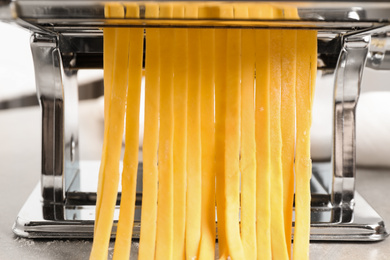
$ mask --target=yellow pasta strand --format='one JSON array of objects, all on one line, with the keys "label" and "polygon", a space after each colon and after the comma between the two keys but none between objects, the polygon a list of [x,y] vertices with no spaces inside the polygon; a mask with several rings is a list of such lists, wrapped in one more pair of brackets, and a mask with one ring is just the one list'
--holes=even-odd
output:
[{"label": "yellow pasta strand", "polygon": [[272,53],[270,61],[270,131],[271,153],[271,189],[272,193],[271,200],[271,235],[272,257],[275,259],[288,259],[288,254],[286,246],[286,241],[284,229],[284,225],[283,206],[283,186],[282,163],[282,143],[281,120],[281,51],[282,53],[281,47],[282,35],[280,30],[271,30],[270,35],[270,43],[272,47]]},{"label": "yellow pasta strand", "polygon": [[297,128],[297,132],[295,168],[296,178],[295,201],[295,225],[294,234],[293,259],[309,259],[310,216],[310,182],[312,166],[310,156],[310,139],[311,117],[312,102],[311,101],[312,95],[313,81],[315,81],[315,71],[313,67],[317,67],[313,57],[317,55],[316,47],[316,42],[317,38],[316,31],[298,31],[297,36],[297,55],[296,98],[296,112],[297,116],[296,120]]},{"label": "yellow pasta strand", "polygon": [[317,32],[314,32],[312,33],[316,35],[310,35],[309,40],[310,40],[309,49],[308,51],[310,52],[311,71],[310,78],[311,87],[310,91],[311,91],[310,99],[311,105],[311,109],[313,106],[314,98],[316,82],[317,70]]},{"label": "yellow pasta strand", "polygon": [[[155,259],[171,259],[173,254],[173,119],[173,64],[172,60],[173,48],[172,41],[174,37],[174,30],[168,28],[160,29],[161,36],[160,41],[160,68],[161,72],[160,77],[160,130],[158,154],[159,183],[158,187],[157,226],[156,252]],[[160,5],[160,18],[172,18],[172,4],[167,3]]]},{"label": "yellow pasta strand", "polygon": [[[159,124],[160,84],[159,80],[160,70],[160,33],[159,29],[151,28],[146,28],[146,35],[145,80],[145,121],[143,147],[143,188],[142,201],[141,224],[139,251],[138,259],[154,259],[155,253],[157,213],[158,168],[157,165],[157,151],[159,134],[158,129]],[[145,6],[145,16],[149,18],[157,18],[159,15],[159,5],[150,3]]]},{"label": "yellow pasta strand", "polygon": [[[200,36],[199,29],[190,29],[188,32],[188,88],[188,119],[188,134],[187,138],[188,142],[187,159],[187,198],[186,227],[186,259],[195,259],[198,257],[199,245],[201,237],[201,162],[201,146],[200,97],[201,93],[200,84]],[[198,5],[186,5],[186,18],[198,18]]]},{"label": "yellow pasta strand", "polygon": [[244,252],[240,235],[239,218],[239,204],[240,174],[239,163],[240,141],[240,135],[241,93],[240,89],[241,65],[240,55],[241,45],[241,30],[235,29],[231,29],[227,31],[227,66],[226,105],[225,151],[225,217],[226,239],[230,257],[236,260],[245,259]]},{"label": "yellow pasta strand", "polygon": [[[107,133],[109,125],[110,105],[111,92],[113,80],[113,68],[115,53],[116,42],[115,44],[117,28],[103,28],[104,50],[104,116],[105,121],[104,128],[104,135],[103,146],[102,151],[105,151],[107,148]],[[100,167],[99,173],[98,184],[97,196],[96,203],[95,222],[94,231],[96,231],[97,224],[100,214],[100,209],[102,197],[102,192],[104,184],[105,175],[103,171],[104,167]],[[124,17],[124,9],[120,4],[114,3],[109,4],[105,5],[105,17],[110,18],[120,18]],[[104,165],[106,160],[106,155],[102,152],[101,164]]]},{"label": "yellow pasta strand", "polygon": [[[282,159],[283,181],[283,194],[284,222],[287,249],[290,260],[291,258],[292,217],[293,210],[294,190],[294,166],[295,144],[295,94],[296,72],[296,42],[297,34],[296,30],[282,30],[282,70],[281,111],[282,137]],[[287,19],[294,19],[299,18],[296,8],[288,7],[284,7],[284,17]]]},{"label": "yellow pasta strand", "polygon": [[224,193],[225,195],[224,186],[224,171],[225,167],[224,162],[225,161],[224,156],[225,146],[224,142],[225,130],[225,115],[226,101],[224,97],[225,96],[226,72],[226,55],[223,54],[226,52],[226,38],[227,34],[225,29],[216,29],[215,34],[215,55],[216,59],[215,64],[215,117],[216,124],[215,137],[216,163],[216,182],[217,218],[218,237],[219,255],[219,259],[227,259],[227,250],[225,232],[224,201]]},{"label": "yellow pasta strand", "polygon": [[[128,70],[128,90],[126,110],[126,123],[125,146],[122,177],[122,194],[120,206],[120,212],[117,229],[113,259],[129,259],[131,246],[133,229],[135,206],[138,163],[139,139],[139,121],[140,103],[142,68],[143,40],[143,29],[137,28],[125,29],[130,36]],[[126,18],[139,18],[139,8],[137,4],[131,3],[125,4],[126,10]]]},{"label": "yellow pasta strand", "polygon": [[126,99],[127,81],[127,69],[129,37],[125,29],[118,29],[116,35],[116,49],[114,65],[113,86],[110,102],[110,113],[106,138],[107,142],[102,156],[106,156],[106,160],[102,161],[101,168],[101,172],[105,175],[103,180],[104,182],[101,193],[101,200],[99,216],[95,233],[90,259],[106,259],[113,221],[113,217],[116,204],[119,178],[119,164],[122,140]]},{"label": "yellow pasta strand", "polygon": [[283,8],[284,18],[290,20],[290,19],[293,20],[299,19],[298,10],[296,7],[290,6],[283,6]]},{"label": "yellow pasta strand", "polygon": [[[215,255],[215,238],[216,234],[215,215],[215,136],[214,113],[212,112],[214,109],[214,65],[215,57],[214,53],[215,33],[215,29],[202,29],[200,32],[200,66],[201,88],[201,127],[202,163],[202,225],[201,242],[199,250],[199,259],[214,259]],[[210,18],[215,17],[214,11],[210,6],[206,5],[199,8],[199,18]]]},{"label": "yellow pasta strand", "polygon": [[292,218],[294,194],[294,160],[295,138],[295,92],[296,70],[296,36],[297,32],[294,30],[282,30],[282,78],[281,101],[281,113],[282,135],[282,159],[283,181],[283,193],[284,223],[287,249],[290,257],[291,257]]},{"label": "yellow pasta strand", "polygon": [[[226,99],[226,62],[227,40],[227,29],[216,29],[215,32],[215,117],[216,127],[215,134],[216,168],[216,189],[217,211],[218,247],[219,245],[219,259],[222,260],[227,259],[228,255],[228,251],[226,239],[225,220],[225,180],[224,176],[225,168],[225,127]],[[233,18],[233,9],[231,5],[223,5],[221,4],[217,6],[218,17],[223,18]]]},{"label": "yellow pasta strand", "polygon": [[[271,223],[270,186],[270,90],[269,86],[270,82],[270,53],[271,49],[270,42],[270,30],[255,30],[255,37],[256,65],[256,94],[255,117],[256,158],[256,197],[261,199],[256,199],[256,214],[257,252],[258,259],[272,259],[271,246],[271,238],[270,227]],[[273,8],[267,5],[257,5],[249,10],[252,15],[261,18],[269,18],[272,16]]]},{"label": "yellow pasta strand", "polygon": [[[254,88],[255,52],[255,34],[253,29],[243,29],[241,35],[242,39],[241,52],[241,128],[241,158],[240,162],[241,176],[241,234],[243,246],[245,254],[245,259],[257,259],[256,240],[256,155],[255,132]],[[245,19],[249,18],[249,9],[252,7],[245,4],[235,6],[235,17]]]},{"label": "yellow pasta strand", "polygon": [[[174,223],[173,246],[173,259],[185,259],[185,239],[186,211],[187,163],[187,101],[188,91],[187,82],[188,64],[187,60],[188,50],[188,29],[174,29],[174,51],[173,55],[174,77],[174,147],[173,155],[174,169]],[[184,18],[184,5],[178,4],[173,6],[173,16],[176,18]]]}]

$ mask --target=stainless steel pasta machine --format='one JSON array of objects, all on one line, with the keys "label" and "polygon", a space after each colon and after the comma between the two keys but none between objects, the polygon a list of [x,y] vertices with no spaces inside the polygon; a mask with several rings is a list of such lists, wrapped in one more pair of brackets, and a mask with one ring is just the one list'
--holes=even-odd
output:
[{"label": "stainless steel pasta machine", "polygon": [[[92,237],[94,219],[97,177],[99,162],[88,162],[79,160],[78,146],[80,142],[78,132],[78,88],[76,78],[77,70],[103,67],[103,43],[101,27],[180,27],[306,29],[318,30],[318,82],[332,77],[334,93],[333,148],[331,159],[327,162],[314,163],[311,185],[312,195],[312,209],[311,240],[369,241],[382,240],[388,236],[382,219],[355,190],[355,138],[355,110],[359,96],[362,74],[366,67],[381,70],[390,70],[390,1],[347,1],[343,2],[329,1],[272,1],[273,5],[297,7],[300,19],[285,20],[223,19],[145,19],[144,6],[140,2],[140,19],[104,19],[104,1],[68,1],[0,0],[0,20],[19,25],[32,31],[31,46],[35,69],[37,94],[42,110],[42,162],[41,181],[23,206],[14,224],[13,231],[19,236],[33,238],[81,238]],[[141,192],[138,188],[135,230],[134,236],[139,236]],[[140,162],[139,175],[142,176],[142,162]]]}]

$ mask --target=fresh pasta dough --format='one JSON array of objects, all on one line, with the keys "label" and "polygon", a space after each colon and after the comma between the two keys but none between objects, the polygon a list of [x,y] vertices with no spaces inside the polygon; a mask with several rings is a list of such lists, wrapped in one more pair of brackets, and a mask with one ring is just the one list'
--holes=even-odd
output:
[{"label": "fresh pasta dough", "polygon": [[[160,68],[160,33],[159,29],[149,28],[145,30],[148,36],[146,39],[146,44],[150,48],[146,48],[145,75],[145,119],[143,147],[143,192],[142,201],[141,222],[149,224],[141,226],[140,236],[139,259],[154,259],[155,255],[156,225],[157,221],[158,181],[158,160],[157,155],[159,131],[158,132],[159,124],[160,88],[159,82]],[[150,3],[146,5],[145,16],[148,18],[159,18],[159,5]]]},{"label": "fresh pasta dough", "polygon": [[[145,109],[143,149],[143,185],[140,239],[138,259],[213,259],[216,254],[216,239],[218,239],[218,259],[308,259],[310,227],[310,179],[311,175],[310,136],[312,101],[315,83],[317,48],[317,31],[299,30],[232,28],[107,28],[103,29],[104,45],[105,102],[105,130],[97,196],[94,239],[90,259],[107,259],[108,245],[110,240],[119,182],[119,169],[122,135],[126,121],[125,151],[123,162],[121,203],[113,259],[129,259],[133,227],[138,164],[140,99],[143,52],[145,48]],[[142,9],[146,18],[179,19],[299,19],[295,8],[253,3],[210,3],[150,2],[146,3],[110,3],[105,6],[106,18],[125,18],[138,19]],[[295,216],[294,247],[291,253],[291,240],[293,219],[294,177],[295,181]]]}]

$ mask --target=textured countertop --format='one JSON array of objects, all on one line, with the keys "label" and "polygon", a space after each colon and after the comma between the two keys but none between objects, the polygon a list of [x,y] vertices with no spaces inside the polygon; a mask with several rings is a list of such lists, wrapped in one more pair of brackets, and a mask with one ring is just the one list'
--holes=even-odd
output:
[{"label": "textured countertop", "polygon": [[[0,110],[0,243],[0,259],[73,259],[88,259],[91,246],[91,240],[34,240],[15,237],[11,230],[12,225],[21,207],[39,180],[40,176],[40,111],[38,107],[32,107],[9,110]],[[318,242],[310,244],[310,259],[330,259],[335,260],[348,259],[381,260],[390,259],[390,238],[384,241],[369,243],[343,242],[322,243]],[[376,210],[384,219],[385,223],[390,224],[390,169],[358,169],[357,184],[357,190]],[[80,102],[80,118],[82,123],[80,127],[80,143],[81,158],[88,159],[98,159],[100,155],[101,144],[102,128],[101,116],[96,108],[97,100]],[[133,249],[132,259],[136,259],[136,242]],[[113,243],[110,247],[111,255],[113,250]]]}]

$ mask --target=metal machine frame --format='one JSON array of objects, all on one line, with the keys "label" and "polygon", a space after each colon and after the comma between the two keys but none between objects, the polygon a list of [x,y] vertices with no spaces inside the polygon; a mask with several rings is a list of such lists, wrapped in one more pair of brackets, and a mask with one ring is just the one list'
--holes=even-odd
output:
[{"label": "metal machine frame", "polygon": [[[213,19],[208,21],[190,20],[154,20],[142,18],[142,7],[140,19],[104,19],[103,4],[91,1],[68,2],[59,4],[54,1],[45,2],[45,7],[39,2],[28,1],[2,1],[0,5],[0,19],[7,20],[32,30],[31,45],[34,63],[38,98],[42,108],[42,174],[40,186],[36,187],[17,218],[13,229],[16,235],[32,238],[79,238],[92,237],[93,233],[94,207],[96,196],[92,183],[97,183],[98,162],[84,162],[79,160],[78,113],[77,70],[87,68],[102,68],[102,53],[103,47],[102,34],[99,28],[106,26],[137,26],[141,27],[156,26],[211,26],[217,28],[306,28],[318,30],[319,81],[323,77],[334,77],[334,87],[333,151],[330,163],[313,163],[312,194],[312,215],[311,240],[369,241],[382,240],[388,235],[381,218],[355,190],[356,155],[355,114],[363,71],[366,66],[377,69],[390,69],[387,52],[390,48],[387,34],[390,29],[390,4],[386,2],[363,4],[359,7],[352,3],[339,4],[323,2],[313,2],[296,3],[301,20],[282,21],[224,20]],[[133,237],[139,236],[140,218],[141,183],[138,183],[137,204]],[[141,161],[138,174],[142,176],[142,163]],[[116,226],[114,225],[112,234],[115,234]]]}]

